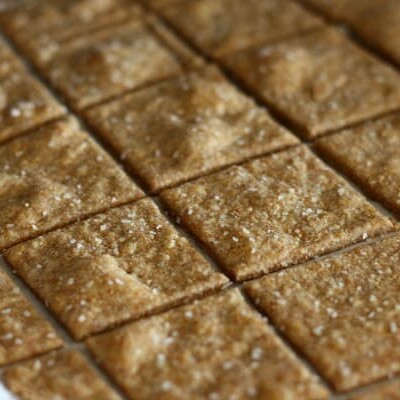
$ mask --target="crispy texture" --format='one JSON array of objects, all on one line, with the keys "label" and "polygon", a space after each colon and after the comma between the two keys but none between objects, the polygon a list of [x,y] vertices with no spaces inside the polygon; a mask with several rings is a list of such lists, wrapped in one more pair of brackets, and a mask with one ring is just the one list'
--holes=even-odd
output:
[{"label": "crispy texture", "polygon": [[6,256],[18,273],[49,306],[58,318],[65,324],[75,337],[79,339],[93,332],[97,332],[128,319],[136,318],[215,290],[227,283],[227,278],[213,270],[206,260],[170,225],[150,199],[144,199],[134,204],[109,211],[73,225],[47,234],[32,241],[23,243],[7,251]]},{"label": "crispy texture", "polygon": [[287,0],[225,0],[221,1],[209,0],[176,0],[168,2],[150,2],[172,25],[203,51],[209,55],[218,57],[227,54],[252,46],[270,41],[313,28],[323,24],[320,19],[306,11],[294,2]]},{"label": "crispy texture", "polygon": [[332,256],[318,262],[314,262],[265,277],[253,282],[245,284],[245,289],[261,310],[265,312],[273,322],[309,359],[337,390],[346,390],[366,384],[400,371],[400,319],[398,295],[400,286],[400,235],[360,247],[338,256]]},{"label": "crispy texture", "polygon": [[169,80],[118,99],[114,101],[90,110],[86,114],[89,122],[106,141],[111,144],[134,172],[142,178],[151,190],[155,191],[210,171],[216,168],[267,152],[298,143],[297,139],[271,119],[267,112],[241,93],[222,76],[215,67],[209,67],[198,71]]},{"label": "crispy texture", "polygon": [[152,399],[175,400],[194,399],[225,399],[229,398],[283,400],[295,399],[300,400],[322,399],[326,397],[326,391],[310,373],[280,341],[266,323],[244,300],[236,288],[198,302],[151,318],[127,325],[114,331],[87,340],[89,348],[112,377],[132,399],[148,400]]},{"label": "crispy texture", "polygon": [[84,216],[140,197],[142,193],[105,152],[81,129],[73,118],[69,118],[50,123],[25,136],[16,139],[0,147],[0,250],[22,240]]},{"label": "crispy texture", "polygon": [[236,280],[243,280],[276,270],[323,253],[331,251],[362,239],[393,229],[393,225],[387,218],[380,214],[360,196],[345,182],[304,147],[299,147],[244,164],[229,169],[160,193],[162,198],[176,214],[180,216],[184,224],[205,244],[218,260],[222,267]]},{"label": "crispy texture", "polygon": [[19,289],[4,272],[0,270],[0,364],[1,366],[48,351],[61,346],[62,342],[57,336],[50,324],[41,317],[34,308],[22,294]]},{"label": "crispy texture", "polygon": [[120,400],[120,396],[104,382],[94,369],[90,366],[82,355],[76,351],[62,351],[53,353],[37,359],[25,362],[10,368],[5,371],[5,382],[12,392],[16,394],[20,400],[54,400],[58,399],[81,400]]},{"label": "crispy texture", "polygon": [[400,381],[394,381],[389,383],[383,384],[375,388],[369,389],[359,395],[351,396],[349,400],[400,400]]},{"label": "crispy texture", "polygon": [[0,143],[21,134],[25,131],[57,117],[65,113],[66,111],[41,83],[32,77],[26,72],[13,72],[4,76],[0,80]]},{"label": "crispy texture", "polygon": [[316,149],[346,172],[373,196],[399,215],[400,213],[400,113],[390,117],[367,123],[320,140],[316,145]]},{"label": "crispy texture", "polygon": [[66,98],[74,108],[80,109],[135,88],[178,74],[183,71],[183,66],[178,59],[145,24],[138,20],[133,20],[128,23],[72,40],[66,43],[54,59],[45,65],[43,72]]},{"label": "crispy texture", "polygon": [[352,43],[343,33],[330,28],[324,28],[277,44],[261,46],[226,57],[223,63],[258,96],[274,108],[300,130],[305,139],[310,139],[329,131],[391,111],[400,107],[400,75],[393,69]]}]

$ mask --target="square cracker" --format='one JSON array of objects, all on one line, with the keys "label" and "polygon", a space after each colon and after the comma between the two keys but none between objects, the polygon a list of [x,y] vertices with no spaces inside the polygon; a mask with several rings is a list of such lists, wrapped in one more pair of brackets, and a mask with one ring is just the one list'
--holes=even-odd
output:
[{"label": "square cracker", "polygon": [[110,387],[102,379],[95,370],[78,351],[71,350],[54,352],[45,356],[21,363],[6,370],[4,374],[6,384],[13,393],[21,400],[54,400],[58,399],[81,400],[121,400],[120,396]]},{"label": "square cracker", "polygon": [[261,399],[279,400],[286,399],[309,400],[326,398],[327,392],[318,381],[282,343],[263,319],[245,301],[237,288],[208,298],[191,305],[179,308],[150,318],[126,325],[115,330],[87,340],[90,350],[110,375],[130,397],[140,400],[161,399]]},{"label": "square cracker", "polygon": [[60,116],[66,112],[65,108],[60,104],[42,84],[25,71],[12,72],[0,78],[0,143],[16,136],[27,130]]},{"label": "square cracker", "polygon": [[400,381],[396,380],[389,383],[384,383],[375,388],[367,389],[361,393],[350,397],[349,400],[400,400]]},{"label": "square cracker", "polygon": [[216,290],[228,282],[227,278],[213,270],[212,266],[190,245],[186,238],[179,234],[161,213],[150,199],[143,199],[132,205],[117,208],[62,229],[47,234],[31,241],[23,243],[8,250],[6,254],[7,259],[26,282],[43,300],[60,320],[72,333],[78,339],[116,324],[154,312]]},{"label": "square cracker", "polygon": [[287,337],[314,365],[318,370],[338,391],[343,391],[367,384],[400,371],[400,310],[399,299],[400,277],[400,235],[359,247],[338,256],[331,256],[318,262],[313,262],[268,276],[246,284],[245,289],[259,307]]},{"label": "square cracker", "polygon": [[4,365],[48,351],[61,346],[63,342],[57,336],[55,332],[49,323],[37,313],[35,309],[21,293],[19,289],[4,272],[0,270],[0,366]]},{"label": "square cracker", "polygon": [[261,99],[272,107],[298,129],[307,140],[322,134],[393,110],[400,107],[400,75],[393,68],[369,54],[351,42],[345,34],[331,28],[323,28],[298,37],[274,44],[256,47],[224,58],[225,65]]},{"label": "square cracker", "polygon": [[316,149],[340,168],[374,197],[396,213],[400,215],[400,113],[389,117],[366,123],[320,140],[316,142]]},{"label": "square cracker", "polygon": [[208,55],[217,57],[227,54],[252,46],[274,40],[319,26],[323,23],[319,18],[306,11],[299,5],[289,0],[224,0],[220,1],[210,0],[199,0],[189,1],[185,0],[159,1],[155,0],[149,3],[179,31],[199,48]]},{"label": "square cracker", "polygon": [[46,124],[25,136],[14,139],[0,147],[0,250],[18,242],[79,218],[140,197],[142,193],[111,158],[82,129],[74,118],[68,118]]},{"label": "square cracker", "polygon": [[184,64],[156,34],[142,20],[134,19],[127,23],[66,42],[56,56],[43,67],[43,72],[75,109],[81,109],[125,92],[181,73],[184,68]]},{"label": "square cracker", "polygon": [[134,172],[154,191],[200,175],[219,167],[270,151],[298,143],[296,138],[272,120],[265,109],[260,107],[230,84],[215,67],[207,67],[124,96],[106,104],[90,109],[86,114],[88,121],[95,129],[120,155]]},{"label": "square cracker", "polygon": [[166,190],[161,193],[162,198],[184,223],[207,247],[230,276],[237,280],[247,279],[282,268],[353,243],[369,236],[373,236],[392,229],[393,225],[390,220],[377,212],[364,198],[359,195],[340,177],[324,164],[305,147],[296,147],[289,150],[246,163],[183,185],[175,189]]}]

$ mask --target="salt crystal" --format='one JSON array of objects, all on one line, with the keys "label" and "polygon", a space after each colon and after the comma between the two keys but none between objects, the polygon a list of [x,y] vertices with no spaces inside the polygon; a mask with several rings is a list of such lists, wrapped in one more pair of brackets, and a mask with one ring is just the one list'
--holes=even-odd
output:
[{"label": "salt crystal", "polygon": [[251,359],[254,360],[260,360],[262,356],[263,352],[263,350],[259,347],[255,347],[251,352]]},{"label": "salt crystal", "polygon": [[161,389],[164,391],[167,391],[171,389],[172,387],[172,385],[170,381],[166,380],[164,381],[163,381],[161,385]]},{"label": "salt crystal", "polygon": [[193,312],[189,310],[185,312],[185,317],[191,319],[189,318],[193,318]]},{"label": "salt crystal", "polygon": [[313,332],[316,336],[320,336],[323,332],[324,331],[324,327],[323,326],[319,326],[314,328]]},{"label": "salt crystal", "polygon": [[397,333],[398,329],[398,327],[396,323],[397,322],[391,322],[390,325],[390,332],[393,333]]},{"label": "salt crystal", "polygon": [[80,321],[81,323],[85,321],[86,319],[86,317],[82,314],[80,315],[79,315],[77,319],[79,323]]},{"label": "salt crystal", "polygon": [[21,114],[21,110],[17,108],[12,108],[10,111],[10,115],[14,118],[19,117]]}]

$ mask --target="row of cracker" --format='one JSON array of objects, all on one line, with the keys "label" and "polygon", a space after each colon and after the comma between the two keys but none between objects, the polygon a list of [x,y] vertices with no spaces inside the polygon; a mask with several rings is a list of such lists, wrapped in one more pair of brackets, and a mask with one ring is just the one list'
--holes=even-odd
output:
[{"label": "row of cracker", "polygon": [[[88,339],[86,343],[92,353],[107,372],[129,398],[202,399],[238,398],[243,399],[325,399],[329,393],[323,384],[276,335],[268,320],[260,316],[237,289],[229,289],[204,299],[136,322],[132,322]],[[299,351],[336,390],[345,391],[391,376],[399,370],[398,355],[399,304],[397,296],[399,285],[399,235],[395,234],[370,244],[362,245],[338,255],[330,256],[245,283],[244,290],[250,301],[293,343]],[[5,382],[10,389],[24,399],[44,399],[57,397],[93,399],[118,397],[94,372],[80,355],[70,351],[61,351],[5,369]],[[358,399],[381,398],[398,399],[398,382],[394,381],[353,397]],[[67,379],[71,376],[76,380],[74,385]]]}]

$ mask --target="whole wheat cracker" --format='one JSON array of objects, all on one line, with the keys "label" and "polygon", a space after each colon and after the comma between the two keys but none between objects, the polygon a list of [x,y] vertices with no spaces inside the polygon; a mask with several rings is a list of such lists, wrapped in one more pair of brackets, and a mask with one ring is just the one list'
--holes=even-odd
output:
[{"label": "whole wheat cracker", "polygon": [[281,116],[298,129],[305,139],[310,139],[323,134],[400,108],[400,74],[393,68],[356,45],[341,31],[331,28],[322,28],[305,34],[273,44],[260,45],[228,56],[223,59],[223,64],[263,101],[275,109]]},{"label": "whole wheat cracker", "polygon": [[231,85],[215,67],[206,67],[135,92],[89,110],[85,114],[90,125],[116,150],[132,171],[142,179],[153,192],[165,187],[173,185],[224,166],[250,157],[296,144],[298,140],[271,118],[266,110],[256,105],[253,101]]},{"label": "whole wheat cracker", "polygon": [[130,399],[145,400],[155,399],[178,400],[226,399],[231,398],[268,400],[320,400],[327,397],[327,391],[318,380],[277,337],[265,321],[245,302],[238,289],[234,289],[144,320],[129,324],[112,331],[88,339],[87,343],[91,351],[111,377],[116,381],[127,394]]},{"label": "whole wheat cracker", "polygon": [[0,147],[0,232],[0,250],[18,242],[40,234],[48,230],[73,221],[85,216],[141,197],[142,193],[105,151],[82,129],[74,118],[68,117],[47,124],[24,136],[16,138]]},{"label": "whole wheat cracker", "polygon": [[149,199],[143,199],[132,205],[117,208],[62,229],[51,232],[38,238],[11,248],[6,253],[6,258],[24,280],[41,298],[77,339],[105,329],[130,319],[138,318],[217,290],[228,283],[227,278],[213,270],[209,263],[191,246],[185,237],[179,234]]},{"label": "whole wheat cracker", "polygon": [[398,235],[358,247],[337,256],[332,256],[256,280],[245,284],[245,289],[255,303],[283,333],[311,362],[322,375],[339,391],[346,391],[391,376],[400,371],[400,308],[398,296],[400,285],[400,236]]},{"label": "whole wheat cracker", "polygon": [[181,73],[184,69],[186,59],[181,61],[142,20],[133,18],[124,24],[70,40],[63,45],[57,56],[43,66],[42,71],[67,100],[72,107],[79,110],[128,91]]},{"label": "whole wheat cracker", "polygon": [[161,197],[172,211],[181,218],[183,223],[196,237],[202,241],[224,270],[235,280],[244,280],[277,270],[324,253],[329,252],[350,244],[394,229],[392,222],[376,210],[343,179],[324,164],[305,147],[297,147],[288,150],[245,163],[162,192]]}]

